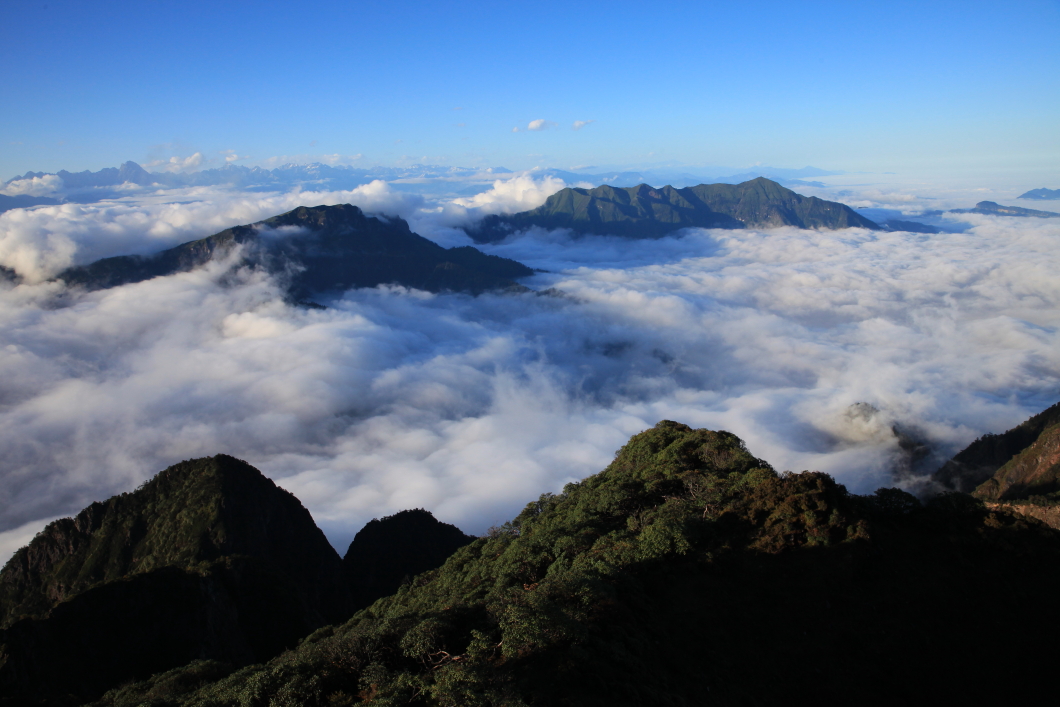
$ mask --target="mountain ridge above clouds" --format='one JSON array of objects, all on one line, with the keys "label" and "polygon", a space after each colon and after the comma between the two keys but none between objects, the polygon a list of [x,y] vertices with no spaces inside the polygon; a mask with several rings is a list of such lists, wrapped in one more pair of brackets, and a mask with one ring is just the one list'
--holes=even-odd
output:
[{"label": "mountain ridge above clouds", "polygon": [[1060,189],[1037,188],[1026,192],[1017,197],[1021,199],[1044,200],[1060,200]]},{"label": "mountain ridge above clouds", "polygon": [[737,185],[721,184],[706,184],[680,189],[668,186],[657,189],[645,184],[629,188],[616,188],[606,185],[592,189],[566,188],[551,196],[538,208],[511,215],[490,215],[467,231],[473,240],[482,243],[501,241],[511,234],[533,227],[548,229],[568,228],[576,232],[637,238],[657,238],[686,227],[738,229],[789,226],[834,229],[856,227],[879,230],[880,226],[843,204],[800,195],[763,176]]},{"label": "mountain ridge above clouds", "polygon": [[72,286],[93,290],[104,289],[195,269],[241,250],[238,265],[258,266],[284,279],[290,298],[296,301],[324,292],[392,284],[435,292],[458,291],[476,294],[490,290],[523,289],[514,279],[531,275],[534,271],[514,260],[486,254],[470,246],[445,248],[412,232],[404,219],[369,216],[354,205],[302,207],[253,224],[239,226],[147,256],[127,255],[110,257],[62,271],[54,278]]},{"label": "mountain ridge above clouds", "polygon": [[[1060,583],[1060,533],[962,494],[944,494],[926,503],[896,488],[856,496],[823,473],[779,474],[733,434],[664,421],[630,438],[604,470],[530,502],[515,518],[462,546],[437,570],[421,574],[343,623],[317,629],[279,657],[242,668],[215,660],[195,660],[135,684],[121,677],[78,684],[91,666],[129,648],[113,639],[127,629],[132,607],[110,604],[101,630],[88,638],[96,653],[81,657],[65,643],[46,660],[32,661],[38,645],[18,641],[24,633],[0,633],[8,660],[0,673],[29,703],[76,704],[113,688],[93,704],[121,707],[145,704],[240,705],[249,693],[263,703],[348,705],[363,702],[442,705],[615,704],[700,703],[705,695],[718,704],[773,704],[804,693],[825,704],[844,704],[853,693],[869,704],[937,702],[996,693],[1011,698],[1040,693],[1049,686],[1051,654],[1033,640],[1060,612],[1053,598]],[[159,631],[149,652],[165,650],[167,635]],[[983,646],[990,647],[989,670],[983,671]],[[762,664],[771,665],[769,679],[762,680]],[[1021,601],[991,601],[1015,595]]]},{"label": "mountain ridge above clouds", "polygon": [[970,213],[990,215],[1021,217],[1054,218],[1060,217],[1060,213],[1054,212],[1030,209],[1022,207],[1004,206],[992,201],[982,201],[977,203],[974,208],[966,209],[951,209],[950,213]]}]

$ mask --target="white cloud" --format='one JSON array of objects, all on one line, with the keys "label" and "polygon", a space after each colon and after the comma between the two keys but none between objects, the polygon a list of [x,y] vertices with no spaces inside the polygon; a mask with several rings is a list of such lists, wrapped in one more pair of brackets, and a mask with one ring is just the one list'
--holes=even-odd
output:
[{"label": "white cloud", "polygon": [[201,152],[196,152],[191,155],[183,158],[175,156],[170,157],[169,160],[154,160],[142,165],[149,170],[159,168],[163,171],[176,173],[183,172],[192,172],[197,170],[204,162],[204,158]]},{"label": "white cloud", "polygon": [[597,121],[593,120],[589,120],[585,121],[577,120],[572,123],[572,129],[577,131],[586,126]]},{"label": "white cloud", "polygon": [[216,233],[230,226],[255,222],[302,205],[352,203],[370,212],[409,217],[423,202],[422,197],[394,190],[381,180],[348,191],[326,192],[293,191],[281,194],[251,194],[206,188],[170,191],[170,197],[181,201],[157,203],[153,198],[144,203],[123,200],[86,204],[66,204],[27,210],[13,210],[0,214],[0,265],[13,269],[31,283],[40,282],[55,275],[64,268],[119,254],[147,254]]},{"label": "white cloud", "polygon": [[525,130],[532,131],[542,131],[558,125],[554,122],[543,119],[535,119],[530,122]]},{"label": "white cloud", "polygon": [[[603,468],[628,436],[665,418],[735,432],[753,452],[783,469],[823,469],[859,492],[889,483],[899,450],[888,429],[895,422],[933,443],[938,461],[986,431],[1002,431],[1060,398],[1059,223],[984,217],[967,233],[930,235],[860,231],[685,231],[681,236],[645,241],[539,232],[485,249],[547,271],[529,281],[535,288],[558,287],[569,297],[432,295],[395,288],[353,291],[320,312],[289,307],[274,284],[255,271],[225,277],[223,265],[88,295],[57,308],[56,285],[0,285],[0,485],[0,531],[23,539],[46,520],[126,489],[180,459],[222,452],[245,458],[299,496],[341,550],[369,518],[420,505],[474,533],[512,516],[528,499]],[[444,205],[408,197],[379,182],[347,193],[258,195],[204,191],[193,204],[111,203],[68,214],[49,206],[23,244],[42,258],[50,251],[36,241],[65,237],[77,256],[122,248],[155,228],[157,244],[282,212],[294,204],[359,199],[362,206],[401,213],[418,223],[455,225],[481,211],[525,208],[558,185],[526,174],[496,183],[487,194]],[[859,417],[848,413],[854,402],[871,403],[880,413]],[[1,218],[0,248],[19,230]]]},{"label": "white cloud", "polygon": [[25,195],[38,197],[51,196],[61,192],[64,186],[61,178],[56,175],[50,174],[39,177],[33,177],[29,179],[22,179],[14,180],[0,188],[0,193],[9,196]]},{"label": "white cloud", "polygon": [[224,155],[225,163],[231,163],[244,160],[253,159],[249,156],[241,156],[234,150],[225,150],[220,153]]}]

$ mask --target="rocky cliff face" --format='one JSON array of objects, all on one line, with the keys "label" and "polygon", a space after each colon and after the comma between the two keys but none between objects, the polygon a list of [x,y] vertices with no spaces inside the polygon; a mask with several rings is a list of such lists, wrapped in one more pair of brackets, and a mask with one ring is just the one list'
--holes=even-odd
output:
[{"label": "rocky cliff face", "polygon": [[931,478],[945,487],[965,493],[970,493],[993,476],[1008,461],[1035,442],[1045,429],[1060,422],[1060,402],[1002,434],[987,434],[975,441],[944,464]]},{"label": "rocky cliff face", "polygon": [[1060,490],[1060,423],[1045,429],[1032,444],[1012,458],[997,470],[992,477],[976,488],[974,495],[985,500],[1002,501],[1040,497],[1044,499]]}]

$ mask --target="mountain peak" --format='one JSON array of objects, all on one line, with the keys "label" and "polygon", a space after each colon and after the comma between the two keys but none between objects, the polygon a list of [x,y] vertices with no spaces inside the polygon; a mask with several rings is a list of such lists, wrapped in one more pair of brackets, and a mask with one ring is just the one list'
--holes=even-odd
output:
[{"label": "mountain peak", "polygon": [[591,189],[566,188],[550,196],[543,205],[535,209],[507,216],[491,215],[468,233],[478,242],[498,241],[531,227],[550,229],[566,228],[576,232],[637,238],[658,238],[683,228],[765,228],[789,225],[804,228],[839,228],[858,227],[876,230],[881,228],[843,204],[800,195],[765,177],[758,177],[737,185],[725,184],[706,184],[678,189],[670,185],[656,188],[646,184],[623,188],[606,185]]}]

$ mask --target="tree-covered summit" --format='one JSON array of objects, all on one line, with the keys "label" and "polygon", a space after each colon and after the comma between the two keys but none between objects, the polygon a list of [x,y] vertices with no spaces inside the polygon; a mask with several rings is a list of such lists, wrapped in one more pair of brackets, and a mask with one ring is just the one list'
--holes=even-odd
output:
[{"label": "tree-covered summit", "polygon": [[974,697],[1028,697],[1049,686],[1052,656],[1025,639],[1060,617],[1053,598],[1060,585],[1060,537],[1037,522],[985,510],[979,501],[959,494],[940,497],[926,505],[898,489],[882,489],[870,497],[852,495],[824,473],[778,474],[733,435],[663,422],[631,439],[603,472],[529,503],[516,518],[457,551],[441,568],[421,575],[342,624],[316,631],[296,648],[266,663],[235,671],[217,662],[201,662],[111,691],[97,705],[431,705],[461,707],[496,705],[764,705],[803,702],[876,705],[936,703]]},{"label": "tree-covered summit", "polygon": [[150,256],[127,255],[107,258],[61,272],[58,278],[72,285],[96,290],[191,270],[238,252],[237,265],[261,268],[281,278],[293,299],[302,299],[318,293],[389,284],[394,284],[431,291],[457,291],[475,293],[500,289],[523,289],[513,280],[533,274],[531,269],[513,260],[490,255],[468,246],[447,249],[412,232],[404,219],[366,215],[359,207],[347,204],[332,206],[301,207],[254,224],[236,226],[199,240],[191,241]]},{"label": "tree-covered summit", "polygon": [[532,227],[548,229],[567,228],[576,232],[637,238],[657,238],[682,228],[767,228],[787,225],[803,228],[823,228],[832,229],[858,227],[876,230],[880,227],[843,204],[801,195],[761,176],[739,184],[705,184],[679,189],[669,186],[655,188],[645,184],[627,188],[618,188],[607,185],[591,189],[565,188],[549,197],[543,205],[535,209],[507,216],[494,215],[486,218],[468,233],[478,242],[493,242]]}]

